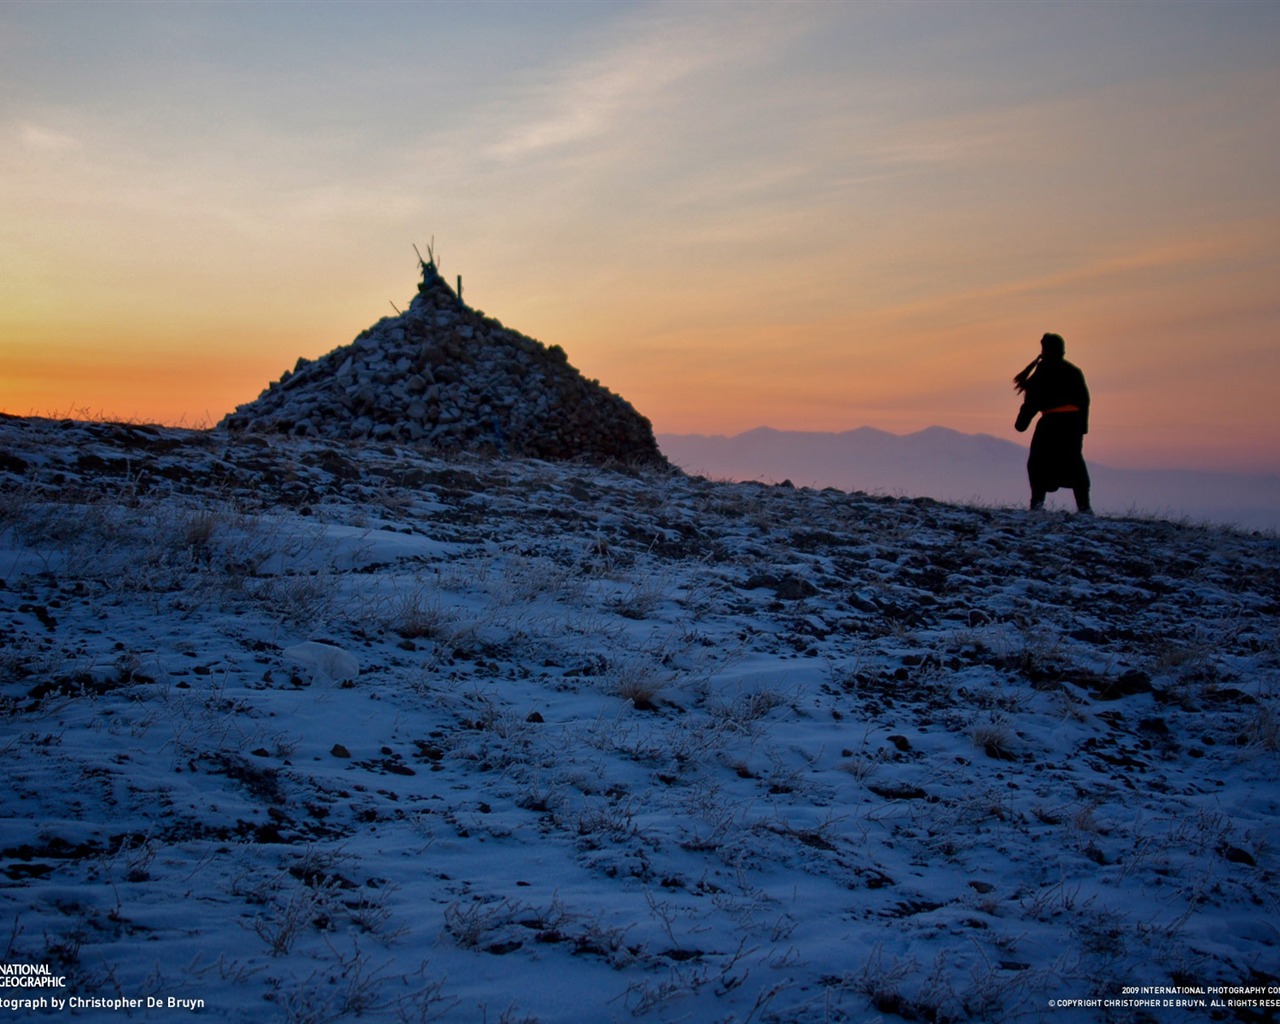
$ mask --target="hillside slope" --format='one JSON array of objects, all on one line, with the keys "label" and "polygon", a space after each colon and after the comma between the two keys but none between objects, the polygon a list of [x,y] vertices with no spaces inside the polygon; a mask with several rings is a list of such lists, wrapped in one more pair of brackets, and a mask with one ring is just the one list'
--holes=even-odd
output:
[{"label": "hillside slope", "polygon": [[[0,696],[7,786],[0,793],[0,918],[8,962],[46,967],[83,1001],[79,1019],[121,1019],[111,1000],[140,999],[129,1019],[183,1020],[198,1000],[203,1020],[495,1022],[980,1020],[1169,1021],[1163,998],[1205,1002],[1195,1019],[1264,1020],[1259,995],[1210,995],[1209,987],[1280,987],[1280,940],[1274,924],[1280,821],[1280,542],[1159,522],[1024,513],[531,460],[447,459],[398,445],[0,418]],[[1115,1000],[1113,1008],[1054,1007],[1055,1000]]]}]

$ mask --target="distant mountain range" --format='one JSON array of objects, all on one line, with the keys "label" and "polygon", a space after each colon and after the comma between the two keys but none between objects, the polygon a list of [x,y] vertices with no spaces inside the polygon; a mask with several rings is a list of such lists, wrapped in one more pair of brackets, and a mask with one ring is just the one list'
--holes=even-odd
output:
[{"label": "distant mountain range", "polygon": [[[989,435],[963,433],[936,426],[912,434],[897,435],[869,427],[838,433],[785,431],[762,427],[733,436],[658,434],[659,445],[668,458],[687,472],[721,480],[756,480],[909,497],[929,497],[948,502],[989,505],[1024,505],[1028,497],[1025,471],[1026,447]],[[1280,475],[1256,475],[1188,470],[1133,470],[1112,468],[1090,460],[1094,508],[1101,513],[1146,515],[1235,525],[1247,529],[1280,530]],[[1074,508],[1069,491],[1050,496],[1049,507]]]}]

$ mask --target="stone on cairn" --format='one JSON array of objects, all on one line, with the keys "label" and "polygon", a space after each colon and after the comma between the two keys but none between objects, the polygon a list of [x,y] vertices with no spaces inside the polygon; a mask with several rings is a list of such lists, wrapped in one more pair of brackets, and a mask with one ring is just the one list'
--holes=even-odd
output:
[{"label": "stone on cairn", "polygon": [[468,307],[443,280],[433,262],[426,261],[418,293],[404,314],[382,319],[347,345],[315,360],[302,359],[253,401],[240,406],[222,420],[218,427],[232,431],[408,443],[448,451],[484,451],[546,459],[667,465],[655,440],[650,422],[623,399],[572,368],[560,346],[545,346]]}]

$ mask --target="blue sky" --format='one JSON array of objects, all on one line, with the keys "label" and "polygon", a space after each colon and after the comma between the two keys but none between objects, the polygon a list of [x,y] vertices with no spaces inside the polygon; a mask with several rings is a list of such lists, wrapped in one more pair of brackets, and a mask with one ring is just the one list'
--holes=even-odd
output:
[{"label": "blue sky", "polygon": [[867,424],[901,432],[937,424],[1010,437],[1013,399],[1007,379],[1031,357],[1044,330],[1058,330],[1089,377],[1097,405],[1091,451],[1122,465],[1219,465],[1280,471],[1276,273],[1280,268],[1280,3],[103,3],[0,3],[0,403],[6,412],[67,412],[199,422],[250,398],[296,360],[340,345],[413,294],[413,247],[434,239],[446,275],[463,274],[467,300],[521,331],[566,348],[573,363],[632,401],[661,431],[721,433],[756,427],[839,430]]}]

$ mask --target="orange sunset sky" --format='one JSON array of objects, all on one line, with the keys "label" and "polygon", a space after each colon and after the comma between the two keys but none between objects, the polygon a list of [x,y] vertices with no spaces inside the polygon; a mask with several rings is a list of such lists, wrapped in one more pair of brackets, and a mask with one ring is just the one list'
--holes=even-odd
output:
[{"label": "orange sunset sky", "polygon": [[901,433],[936,425],[1016,439],[1011,376],[1035,355],[1043,331],[1061,332],[1095,395],[1088,456],[1117,466],[1280,471],[1280,10],[1276,2],[986,3],[0,3],[0,411],[210,425],[303,357],[319,357],[410,300],[418,277],[412,244],[434,243],[446,279],[462,274],[466,301],[523,333],[564,347],[575,366],[633,402],[661,433],[734,433],[757,426],[832,431],[867,425]]}]

